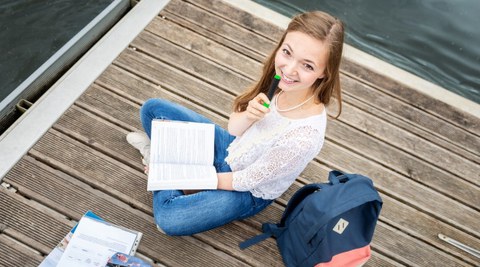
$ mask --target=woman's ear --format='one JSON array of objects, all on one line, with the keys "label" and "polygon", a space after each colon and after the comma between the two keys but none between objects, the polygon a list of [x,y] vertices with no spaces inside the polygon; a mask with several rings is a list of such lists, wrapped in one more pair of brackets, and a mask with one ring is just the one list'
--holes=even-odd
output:
[{"label": "woman's ear", "polygon": [[319,76],[317,79],[321,80],[322,79],[325,77],[325,71],[323,71]]}]

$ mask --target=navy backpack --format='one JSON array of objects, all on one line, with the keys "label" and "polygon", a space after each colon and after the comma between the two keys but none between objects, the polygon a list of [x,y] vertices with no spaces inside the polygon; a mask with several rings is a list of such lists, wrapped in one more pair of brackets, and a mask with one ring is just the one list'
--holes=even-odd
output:
[{"label": "navy backpack", "polygon": [[297,191],[289,201],[279,224],[266,223],[262,225],[263,234],[252,238],[239,245],[243,249],[272,236],[276,237],[278,247],[286,266],[315,266],[319,267],[334,266],[361,266],[370,258],[370,244],[382,205],[382,201],[371,180],[367,177],[356,174],[349,174],[334,170],[329,173],[329,183],[319,183],[306,185]]}]

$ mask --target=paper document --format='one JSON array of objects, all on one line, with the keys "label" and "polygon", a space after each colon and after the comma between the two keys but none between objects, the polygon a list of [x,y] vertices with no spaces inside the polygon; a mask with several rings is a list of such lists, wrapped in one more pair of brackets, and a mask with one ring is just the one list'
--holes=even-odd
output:
[{"label": "paper document", "polygon": [[215,125],[204,123],[152,120],[151,143],[151,149],[147,190],[153,191],[155,190],[176,189],[216,189],[217,185],[217,177],[215,167],[213,166],[214,156],[214,143]]},{"label": "paper document", "polygon": [[[71,230],[58,244],[44,259],[38,267],[59,267],[58,263],[60,260],[74,233],[78,224],[71,229]],[[102,220],[101,218],[96,215],[96,214],[89,210],[82,216],[90,217],[94,218],[98,220]]]},{"label": "paper document", "polygon": [[140,240],[142,234],[125,228],[109,224],[110,223],[83,216],[77,226],[75,232],[71,239],[60,260],[57,266],[95,267],[105,266],[109,258],[117,252],[133,255]]}]

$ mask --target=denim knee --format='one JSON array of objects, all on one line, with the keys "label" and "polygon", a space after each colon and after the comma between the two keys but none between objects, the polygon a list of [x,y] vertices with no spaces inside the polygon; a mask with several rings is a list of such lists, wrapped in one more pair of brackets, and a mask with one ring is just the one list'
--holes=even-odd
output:
[{"label": "denim knee", "polygon": [[164,99],[156,98],[151,98],[144,102],[140,110],[140,113],[144,115],[147,115],[153,111],[159,109],[164,108],[164,107],[169,105],[171,103],[170,102]]},{"label": "denim knee", "polygon": [[153,119],[164,119],[166,115],[166,110],[168,110],[171,103],[163,99],[154,98],[146,100],[142,106],[140,110],[140,117],[142,125],[145,131],[150,138],[151,135],[151,123]]},{"label": "denim knee", "polygon": [[179,229],[175,227],[170,220],[166,219],[165,220],[165,216],[161,216],[154,212],[154,217],[155,223],[157,228],[160,232],[169,236],[179,236],[183,234],[179,232],[176,230]]}]

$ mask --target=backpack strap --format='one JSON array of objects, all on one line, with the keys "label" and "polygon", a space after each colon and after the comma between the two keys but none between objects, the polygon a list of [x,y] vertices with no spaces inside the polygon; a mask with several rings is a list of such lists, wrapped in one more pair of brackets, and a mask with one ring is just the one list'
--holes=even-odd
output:
[{"label": "backpack strap", "polygon": [[265,223],[262,226],[262,234],[253,237],[239,244],[239,246],[242,250],[260,242],[270,237],[275,236],[279,236],[285,229],[285,221],[288,216],[301,201],[306,197],[312,193],[322,188],[324,184],[308,184],[303,187],[296,192],[289,201],[285,210],[282,216],[281,222],[279,224]]},{"label": "backpack strap", "polygon": [[[288,217],[299,204],[308,196],[316,191],[321,189],[326,186],[326,184],[318,183],[312,183],[304,186],[297,191],[292,197],[289,201],[279,224],[265,223],[262,226],[262,234],[253,237],[245,241],[240,243],[239,246],[242,250],[260,242],[270,237],[275,236],[279,236],[285,229],[285,222]],[[331,184],[337,184],[342,178],[345,174],[339,171],[334,170],[329,173],[329,180]]]},{"label": "backpack strap", "polygon": [[348,174],[345,173],[337,170],[333,170],[329,172],[329,174],[328,178],[332,185],[337,184],[341,182],[344,182],[345,179],[348,179]]},{"label": "backpack strap", "polygon": [[285,221],[288,217],[293,211],[297,205],[301,203],[307,196],[313,193],[318,190],[322,189],[325,185],[326,184],[314,183],[313,184],[309,184],[304,186],[300,189],[291,197],[283,214],[279,226],[284,226],[285,225]]},{"label": "backpack strap", "polygon": [[279,228],[276,224],[268,223],[264,223],[262,226],[262,234],[255,236],[240,243],[239,246],[242,250],[260,242],[272,236],[276,236],[279,232],[283,232],[284,229]]},{"label": "backpack strap", "polygon": [[270,233],[265,233],[258,235],[244,241],[239,244],[240,249],[243,250],[264,240],[272,236],[272,234]]}]

